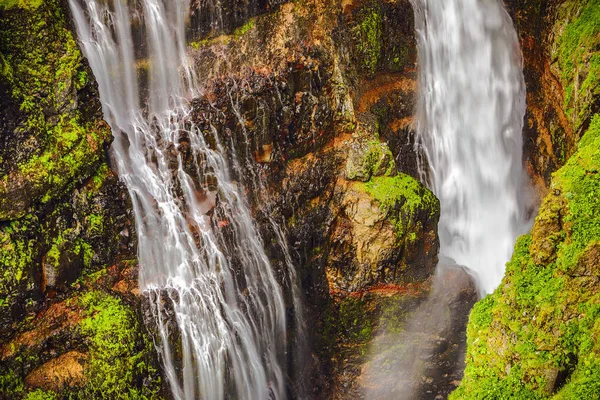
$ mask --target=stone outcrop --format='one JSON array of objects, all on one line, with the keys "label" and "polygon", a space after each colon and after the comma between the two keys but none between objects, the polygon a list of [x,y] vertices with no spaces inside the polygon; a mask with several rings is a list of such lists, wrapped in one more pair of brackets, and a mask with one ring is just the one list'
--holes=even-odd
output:
[{"label": "stone outcrop", "polygon": [[[303,2],[264,1],[248,2],[224,1],[219,11],[204,2],[192,2],[190,56],[200,72],[205,95],[193,101],[192,121],[212,144],[217,137],[238,164],[232,166],[238,181],[245,186],[271,260],[280,269],[286,268],[271,222],[275,221],[285,228],[308,308],[306,319],[317,322],[311,332],[311,398],[345,396],[336,376],[355,376],[360,370],[333,355],[344,346],[354,352],[373,339],[366,331],[355,337],[356,322],[347,320],[346,303],[358,298],[357,309],[375,327],[389,296],[415,306],[430,286],[428,281],[437,262],[439,203],[419,182],[413,143],[412,117],[415,100],[415,45],[412,10],[408,1],[325,1]],[[109,164],[110,129],[103,120],[96,85],[70,31],[66,3],[58,1],[0,1],[2,71],[0,84],[2,141],[0,145],[0,239],[2,264],[0,319],[0,391],[5,397],[49,397],[59,393],[80,398],[109,398],[127,396],[164,397],[153,352],[141,322],[134,258],[136,245],[130,200]],[[194,170],[194,161],[184,155],[184,168]],[[139,62],[141,77],[148,63]],[[185,137],[178,148],[185,154]],[[137,56],[144,57],[143,43]]]},{"label": "stone outcrop", "polygon": [[597,86],[597,56],[594,47],[594,25],[597,18],[596,4],[592,1],[573,2],[568,0],[533,1],[516,1],[508,0],[507,6],[517,28],[524,56],[524,69],[527,87],[527,114],[525,119],[524,138],[525,161],[528,171],[543,198],[550,183],[552,173],[561,167],[577,149],[577,143],[589,126],[591,116],[599,110],[598,101],[594,91]]}]

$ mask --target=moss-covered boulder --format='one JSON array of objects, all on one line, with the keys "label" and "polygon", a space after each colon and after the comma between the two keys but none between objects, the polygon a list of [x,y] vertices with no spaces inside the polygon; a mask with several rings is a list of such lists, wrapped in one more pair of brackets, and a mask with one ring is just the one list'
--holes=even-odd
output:
[{"label": "moss-covered boulder", "polygon": [[365,182],[369,181],[374,175],[375,177],[394,174],[395,166],[394,157],[387,144],[375,139],[367,142],[361,141],[353,143],[350,149],[346,163],[345,176],[346,180],[355,180]]},{"label": "moss-covered boulder", "polygon": [[57,301],[41,312],[11,339],[0,346],[0,393],[4,398],[45,399],[71,398],[76,399],[112,399],[116,398],[139,399],[162,398],[161,378],[156,366],[157,362],[153,344],[141,323],[139,298],[135,295],[137,291],[135,263],[125,262],[78,280],[73,286],[72,295]]},{"label": "moss-covered boulder", "polygon": [[336,290],[347,290],[354,291],[383,283],[399,284],[426,280],[432,273],[437,263],[437,252],[439,248],[437,231],[440,209],[438,199],[420,183],[409,175],[398,173],[391,173],[386,176],[375,176],[365,183],[361,182],[348,182],[341,192],[340,211],[335,220],[331,238],[331,256],[326,270],[330,286]]}]

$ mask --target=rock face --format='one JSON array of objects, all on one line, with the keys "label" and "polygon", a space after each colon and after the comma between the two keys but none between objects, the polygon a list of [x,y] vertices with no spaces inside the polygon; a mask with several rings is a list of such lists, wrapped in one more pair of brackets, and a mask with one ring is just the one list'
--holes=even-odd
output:
[{"label": "rock face", "polygon": [[[412,126],[416,86],[416,51],[412,10],[409,0],[226,1],[217,9],[202,1],[192,1],[189,55],[201,73],[203,96],[193,100],[192,121],[212,146],[219,144],[229,153],[236,181],[245,187],[271,261],[282,272],[289,255],[297,269],[306,307],[309,342],[306,360],[292,359],[290,392],[310,398],[364,398],[362,385],[356,383],[375,333],[389,326],[399,332],[430,290],[433,271],[437,263],[439,202],[419,181]],[[135,265],[136,235],[127,194],[109,165],[110,130],[103,120],[96,85],[70,31],[65,4],[57,0],[0,0],[1,101],[0,120],[0,244],[2,261],[0,317],[0,395],[10,398],[63,395],[78,398],[164,397],[154,353],[141,322]],[[292,253],[282,255],[273,223],[280,224]],[[184,135],[177,150],[184,156],[184,168],[193,172],[196,162],[186,150]]]},{"label": "rock face", "polygon": [[[528,118],[530,134],[538,133],[538,161],[530,160],[539,171],[546,170],[549,187],[534,226],[529,234],[520,238],[502,284],[495,293],[476,305],[471,315],[468,330],[467,364],[463,383],[452,397],[456,399],[499,398],[535,399],[600,398],[600,350],[598,342],[600,278],[598,244],[600,240],[600,181],[597,176],[600,165],[600,116],[598,110],[600,87],[597,74],[600,38],[600,1],[566,1],[544,3],[532,1],[511,4],[521,30],[529,74],[528,83],[532,89]],[[562,152],[555,165],[552,160],[558,149]],[[550,177],[549,172],[565,163],[562,167]]]},{"label": "rock face", "polygon": [[65,5],[58,0],[20,1],[1,0],[0,5],[0,343],[0,398],[54,398],[55,393],[78,398],[118,398],[126,393],[153,397],[160,391],[160,381],[151,344],[144,332],[139,315],[137,298],[122,287],[136,286],[135,265],[123,264],[108,269],[119,261],[135,258],[135,232],[131,220],[131,205],[126,191],[108,165],[107,151],[111,140],[110,128],[103,120],[96,84],[70,30]]},{"label": "rock face", "polygon": [[[271,225],[273,219],[285,227],[307,306],[307,321],[311,327],[313,356],[309,389],[311,398],[349,398],[350,393],[337,377],[349,380],[358,375],[373,333],[387,302],[400,301],[406,296],[406,311],[398,323],[419,303],[407,288],[418,288],[416,298],[425,295],[429,287],[428,281],[437,263],[439,202],[419,181],[413,144],[412,118],[415,104],[416,51],[412,9],[408,1],[315,1],[286,3],[252,20],[230,34],[214,33],[193,43],[194,50],[191,54],[204,80],[205,95],[194,102],[193,121],[212,142],[218,140],[238,163],[233,169],[245,186],[266,244],[277,240]],[[274,264],[285,268],[283,256],[275,245],[267,249]],[[378,290],[383,287],[390,289],[384,295]],[[347,357],[336,356],[343,348]],[[357,328],[363,322],[372,328]]]},{"label": "rock face", "polygon": [[[445,397],[459,383],[464,317],[477,295],[466,274],[455,271],[442,279],[441,290],[431,275],[437,263],[439,203],[432,193],[420,184],[412,128],[416,83],[413,13],[408,0],[224,1],[220,10],[203,1],[192,1],[190,56],[201,73],[203,96],[193,100],[192,121],[213,146],[220,144],[229,153],[236,180],[245,187],[271,261],[282,272],[289,256],[295,264],[304,298],[309,341],[305,359],[291,359],[290,392],[310,398],[358,399],[408,395],[418,398]],[[166,398],[151,341],[143,328],[135,262],[136,238],[128,195],[109,166],[110,130],[103,120],[96,85],[69,29],[65,4],[57,0],[0,0],[0,393],[0,398]],[[600,398],[600,349],[597,344],[600,247],[600,183],[597,178],[600,163],[599,70],[600,6],[599,0],[506,1],[521,36],[528,89],[524,159],[544,201],[532,232],[520,239],[501,288],[476,306],[469,321],[466,376],[453,398]],[[279,224],[292,252],[284,255],[275,243],[283,238],[273,224]],[[196,168],[182,138],[179,148],[188,170]],[[427,321],[435,323],[435,335],[422,339],[423,332],[433,332]],[[396,370],[403,370],[410,380],[396,379]],[[392,348],[391,354],[377,348]]]},{"label": "rock face", "polygon": [[599,110],[596,91],[597,85],[597,53],[594,47],[596,39],[593,32],[597,15],[597,4],[593,1],[576,1],[562,0],[540,1],[514,1],[510,0],[506,2],[519,33],[525,62],[524,69],[527,86],[527,112],[524,131],[525,161],[538,189],[543,195],[550,183],[552,173],[561,167],[576,150],[578,142],[589,126],[591,116]]}]

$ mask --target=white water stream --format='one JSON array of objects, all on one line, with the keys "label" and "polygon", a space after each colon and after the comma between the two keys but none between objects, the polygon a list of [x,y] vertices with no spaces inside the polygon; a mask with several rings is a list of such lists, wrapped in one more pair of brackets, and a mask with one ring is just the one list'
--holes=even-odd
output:
[{"label": "white water stream", "polygon": [[[265,251],[258,229],[253,223],[243,188],[232,176],[231,162],[224,158],[225,152],[215,132],[211,132],[212,147],[188,118],[190,111],[189,100],[198,94],[195,78],[196,74],[186,57],[185,37],[189,12],[189,0],[139,0],[139,10],[125,1],[87,0],[69,0],[82,47],[98,82],[105,118],[111,126],[115,138],[112,151],[121,180],[126,184],[133,202],[139,246],[140,287],[149,298],[159,338],[157,345],[173,395],[178,399],[281,399],[286,397],[285,378],[286,326],[284,296]],[[138,71],[143,64],[135,55],[141,43],[134,44],[134,30],[140,37],[148,57],[145,63],[149,71],[148,95],[141,95]],[[194,174],[185,170],[180,147],[183,143],[192,150],[197,170]]]},{"label": "white water stream", "polygon": [[420,68],[420,97],[418,127],[418,143],[425,156],[429,168],[423,176],[441,202],[441,217],[439,227],[441,255],[469,269],[477,281],[481,294],[491,293],[502,281],[506,262],[510,259],[517,236],[527,230],[528,224],[525,217],[526,186],[522,164],[522,129],[526,106],[522,58],[517,34],[501,0],[412,0],[415,12]]}]

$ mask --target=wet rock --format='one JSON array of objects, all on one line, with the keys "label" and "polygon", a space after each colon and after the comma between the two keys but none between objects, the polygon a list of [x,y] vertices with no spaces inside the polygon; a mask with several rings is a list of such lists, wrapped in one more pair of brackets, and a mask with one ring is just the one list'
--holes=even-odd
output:
[{"label": "wet rock", "polygon": [[64,391],[66,387],[80,386],[85,383],[84,370],[84,365],[87,359],[87,355],[76,351],[72,351],[61,355],[58,357],[47,362],[31,372],[25,379],[25,383],[32,388],[37,389],[41,389],[49,391],[60,392]]},{"label": "wet rock", "polygon": [[352,356],[331,376],[334,355],[341,345],[330,333],[340,321],[331,295],[343,297],[384,284],[403,285],[413,281],[417,285],[430,277],[436,263],[438,206],[433,196],[413,178],[417,176],[411,121],[415,106],[415,74],[412,70],[416,56],[412,12],[409,2],[317,2],[309,3],[298,2],[281,4],[276,11],[253,19],[242,32],[209,38],[198,43],[192,55],[198,69],[206,72],[203,76],[206,95],[193,101],[193,119],[209,143],[213,143],[211,129],[215,129],[220,143],[226,144],[228,154],[244,168],[234,168],[234,178],[248,188],[249,200],[273,265],[286,268],[271,225],[271,220],[284,221],[294,262],[306,301],[307,319],[315,323],[311,330],[313,347],[311,398],[326,398],[331,395],[328,381],[336,381],[337,372],[351,378],[361,369]]}]

